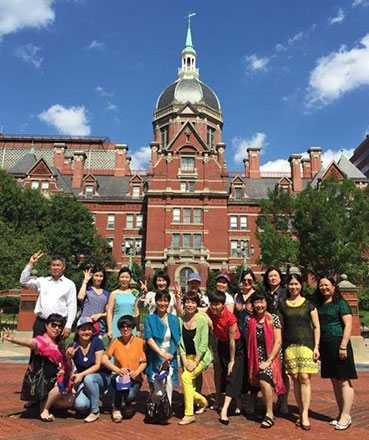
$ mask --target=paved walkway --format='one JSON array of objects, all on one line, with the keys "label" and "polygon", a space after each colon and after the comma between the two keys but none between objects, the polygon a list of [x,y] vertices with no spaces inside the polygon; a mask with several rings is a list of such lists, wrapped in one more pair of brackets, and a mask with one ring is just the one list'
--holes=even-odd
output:
[{"label": "paved walkway", "polygon": [[[132,420],[125,420],[120,424],[113,424],[108,413],[104,413],[98,422],[88,425],[81,419],[75,418],[74,413],[56,412],[57,420],[52,423],[44,423],[36,418],[36,414],[30,410],[25,410],[19,398],[20,387],[26,364],[0,363],[0,439],[45,440],[117,440],[128,439],[149,440],[161,439],[172,440],[183,437],[187,440],[238,440],[242,439],[265,440],[311,439],[318,436],[327,440],[347,439],[358,440],[369,439],[369,372],[359,373],[359,380],[355,382],[355,402],[352,413],[353,426],[345,432],[338,432],[328,425],[329,419],[336,415],[336,407],[329,381],[313,377],[313,394],[311,408],[311,417],[312,431],[305,432],[295,426],[296,408],[293,397],[290,398],[292,414],[286,418],[277,417],[275,426],[270,430],[260,429],[258,420],[243,417],[231,417],[229,427],[218,424],[216,412],[210,410],[198,418],[197,423],[182,427],[177,425],[177,421],[182,415],[182,397],[180,393],[175,393],[173,406],[175,414],[168,426],[156,426],[144,424],[143,405],[148,391],[143,392],[137,404],[137,412]],[[213,391],[211,369],[205,374],[203,390],[208,396]]]}]

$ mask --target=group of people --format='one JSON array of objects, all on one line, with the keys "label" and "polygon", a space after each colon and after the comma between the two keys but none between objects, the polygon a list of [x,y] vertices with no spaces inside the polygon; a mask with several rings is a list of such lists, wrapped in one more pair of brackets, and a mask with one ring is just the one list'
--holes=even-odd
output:
[{"label": "group of people", "polygon": [[[184,416],[178,423],[183,426],[191,423],[210,406],[202,392],[202,372],[212,363],[214,373],[215,399],[210,407],[219,411],[219,422],[228,426],[230,403],[235,400],[235,414],[241,414],[244,396],[248,393],[248,412],[254,412],[257,395],[261,392],[266,410],[260,426],[267,429],[275,425],[274,410],[288,414],[288,394],[291,380],[299,414],[296,425],[310,431],[309,410],[311,395],[311,375],[317,373],[320,359],[322,377],[331,379],[338,408],[337,417],[330,422],[337,430],[346,430],[351,424],[350,414],[354,393],[351,380],[357,378],[350,339],[352,319],[350,307],[342,297],[334,279],[328,276],[319,278],[313,302],[304,297],[302,277],[298,274],[290,274],[284,286],[281,271],[276,267],[267,268],[263,278],[263,288],[256,287],[256,277],[250,268],[241,273],[239,292],[233,297],[228,291],[230,275],[222,272],[216,278],[216,288],[205,294],[200,290],[201,280],[198,274],[189,275],[187,291],[183,295],[178,285],[170,292],[170,278],[165,271],[157,272],[153,279],[154,291],[148,291],[146,282],[141,282],[140,292],[131,289],[131,271],[125,266],[118,273],[119,288],[109,293],[105,288],[106,275],[104,269],[96,267],[85,271],[82,285],[78,293],[81,309],[73,342],[65,347],[65,339],[69,337],[78,310],[75,284],[64,276],[65,260],[59,256],[52,258],[50,277],[32,277],[32,268],[43,255],[39,251],[31,257],[20,278],[21,284],[37,289],[39,294],[35,309],[36,318],[33,329],[33,339],[18,338],[5,331],[5,340],[31,348],[32,352],[29,368],[36,370],[42,361],[46,382],[40,414],[41,419],[48,422],[54,420],[50,409],[69,397],[75,410],[88,412],[85,422],[93,422],[99,419],[99,400],[110,401],[113,421],[118,422],[133,415],[132,403],[136,398],[146,374],[152,401],[158,402],[165,396],[171,406],[173,387],[178,386],[179,361],[184,399]],[[111,343],[105,349],[102,337],[106,334]],[[279,397],[273,411],[273,394]]]}]

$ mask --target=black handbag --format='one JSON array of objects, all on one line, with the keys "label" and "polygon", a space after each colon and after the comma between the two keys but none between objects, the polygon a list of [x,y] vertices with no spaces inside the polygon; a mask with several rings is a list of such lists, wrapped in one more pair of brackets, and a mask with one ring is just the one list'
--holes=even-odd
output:
[{"label": "black handbag", "polygon": [[21,396],[21,400],[28,401],[41,401],[45,399],[47,395],[50,390],[54,385],[56,381],[56,378],[46,379],[44,371],[44,361],[38,362],[33,361],[33,365],[29,365],[24,377],[22,385]]},{"label": "black handbag", "polygon": [[167,394],[165,393],[162,398],[155,403],[150,395],[146,402],[145,415],[145,423],[161,423],[165,422],[171,418],[172,414],[172,410]]}]

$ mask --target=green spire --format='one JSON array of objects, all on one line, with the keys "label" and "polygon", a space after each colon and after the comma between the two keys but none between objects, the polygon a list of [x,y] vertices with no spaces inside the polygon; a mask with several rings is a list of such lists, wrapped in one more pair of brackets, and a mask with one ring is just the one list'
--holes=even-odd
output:
[{"label": "green spire", "polygon": [[191,52],[195,54],[196,54],[196,52],[193,46],[191,28],[191,17],[195,16],[197,14],[195,13],[189,13],[187,17],[188,19],[188,26],[185,44],[185,48],[183,49],[182,53],[187,52]]}]

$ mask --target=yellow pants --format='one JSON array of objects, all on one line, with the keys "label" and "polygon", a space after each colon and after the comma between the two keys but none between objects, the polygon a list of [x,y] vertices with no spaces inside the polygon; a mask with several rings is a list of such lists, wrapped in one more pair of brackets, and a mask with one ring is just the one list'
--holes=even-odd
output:
[{"label": "yellow pants", "polygon": [[[195,379],[200,375],[203,370],[202,366],[200,364],[191,372],[184,369],[182,375],[182,381],[184,397],[185,407],[185,416],[192,416],[194,413],[194,404],[195,402],[201,406],[205,406],[207,402],[206,398],[196,391]],[[186,358],[188,361],[192,361],[195,359],[195,355],[187,355]]]}]

